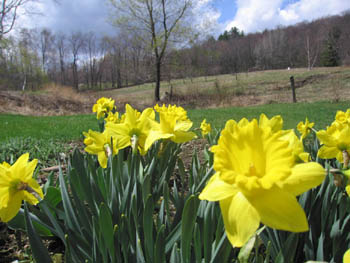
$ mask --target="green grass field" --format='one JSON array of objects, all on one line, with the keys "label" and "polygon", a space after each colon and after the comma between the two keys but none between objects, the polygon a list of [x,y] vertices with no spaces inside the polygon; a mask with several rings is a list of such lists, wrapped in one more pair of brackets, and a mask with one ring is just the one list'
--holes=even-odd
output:
[{"label": "green grass field", "polygon": [[[189,118],[194,122],[193,128],[198,127],[204,118],[216,128],[222,128],[229,119],[239,120],[244,117],[248,119],[259,118],[260,114],[264,113],[270,118],[275,115],[281,115],[284,120],[284,129],[295,128],[299,121],[304,121],[306,116],[311,121],[315,122],[316,129],[323,129],[333,121],[335,114],[337,110],[345,110],[350,107],[350,102],[348,101],[334,103],[323,101],[322,102],[287,104],[271,104],[248,107],[235,107],[211,109],[188,109]],[[56,140],[64,142],[79,140],[83,138],[82,132],[89,129],[96,130],[98,129],[97,121],[95,115],[51,116],[38,117],[2,114],[0,117],[0,143],[12,138],[19,137],[30,137],[45,140]]]},{"label": "green grass field", "polygon": [[46,140],[56,140],[66,142],[83,138],[82,131],[86,131],[89,129],[97,130],[98,127],[95,115],[81,115],[59,116],[43,116],[39,117],[35,116],[26,116],[18,115],[0,114],[0,143],[14,137],[29,137]]},{"label": "green grass field", "polygon": [[213,109],[189,110],[188,113],[190,117],[194,122],[196,126],[204,118],[216,128],[222,128],[227,120],[232,119],[238,121],[244,117],[248,119],[259,118],[260,114],[264,113],[270,118],[276,115],[281,115],[284,121],[284,128],[287,129],[295,128],[300,121],[305,121],[305,117],[308,117],[309,121],[315,122],[315,129],[324,129],[333,122],[337,110],[345,110],[350,107],[350,102],[348,101],[333,103],[325,101],[320,102],[287,104],[272,104],[248,107],[236,107]]}]

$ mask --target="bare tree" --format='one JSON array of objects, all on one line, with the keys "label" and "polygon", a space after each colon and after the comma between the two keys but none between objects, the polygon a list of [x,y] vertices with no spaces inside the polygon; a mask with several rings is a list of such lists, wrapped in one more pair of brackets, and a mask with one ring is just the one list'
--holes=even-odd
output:
[{"label": "bare tree", "polygon": [[89,82],[92,88],[93,87],[97,85],[97,58],[97,54],[98,50],[97,41],[95,34],[92,32],[90,32],[86,34],[86,44],[85,46],[88,57],[88,63],[87,74],[89,75],[87,78],[87,83],[89,86]]},{"label": "bare tree", "polygon": [[18,9],[22,6],[28,2],[30,2],[30,0],[3,0],[1,5],[0,18],[0,40],[6,34],[10,32],[13,28],[18,15]]},{"label": "bare tree", "polygon": [[[31,3],[38,2],[38,0],[2,0],[1,4],[0,15],[0,40],[14,28],[16,21],[18,17],[18,12],[21,7],[25,7],[28,3]],[[53,0],[53,2],[57,3],[60,1],[58,0]]]},{"label": "bare tree", "polygon": [[155,62],[156,85],[155,90],[155,100],[160,101],[160,92],[161,70],[162,62],[171,36],[175,35],[179,32],[183,32],[181,29],[181,23],[189,13],[192,4],[192,0],[180,0],[176,1],[162,0],[110,0],[110,2],[117,12],[118,19],[115,21],[116,25],[131,31],[147,32],[147,39],[153,51]]},{"label": "bare tree", "polygon": [[47,72],[47,70],[46,65],[48,60],[49,54],[52,50],[54,41],[54,36],[49,29],[45,29],[45,28],[41,30],[39,38],[39,43],[38,43],[41,55],[42,70],[45,72]]},{"label": "bare tree", "polygon": [[314,66],[319,56],[324,36],[324,26],[322,27],[317,27],[314,25],[309,25],[308,29],[305,32],[305,49],[307,61],[307,64],[308,70],[311,70]]},{"label": "bare tree", "polygon": [[72,33],[68,39],[72,55],[72,60],[73,80],[73,85],[76,89],[77,91],[79,88],[78,67],[79,52],[81,51],[85,43],[84,35],[80,32],[74,32],[76,33]]},{"label": "bare tree", "polygon": [[67,48],[68,50],[67,43],[67,39],[65,35],[61,33],[60,32],[57,36],[56,34],[56,47],[58,51],[59,60],[60,70],[60,78],[61,84],[65,85],[66,83],[67,76],[66,75],[66,65],[65,67],[66,62]]}]

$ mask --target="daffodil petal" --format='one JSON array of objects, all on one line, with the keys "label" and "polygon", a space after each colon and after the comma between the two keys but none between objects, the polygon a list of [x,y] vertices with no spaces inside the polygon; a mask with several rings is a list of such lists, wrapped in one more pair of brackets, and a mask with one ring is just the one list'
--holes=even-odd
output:
[{"label": "daffodil petal", "polygon": [[350,263],[350,249],[348,249],[345,253],[343,257],[343,263]]},{"label": "daffodil petal", "polygon": [[190,121],[178,121],[175,125],[175,129],[173,130],[177,131],[179,130],[183,131],[187,131],[191,128],[193,123]]},{"label": "daffodil petal", "polygon": [[291,193],[295,196],[297,196],[308,190],[321,184],[324,179],[326,174],[324,168],[320,164],[313,162],[308,163],[303,163],[295,165],[292,169],[292,173],[284,182],[283,190],[285,190]]},{"label": "daffodil petal", "polygon": [[325,145],[324,145],[319,149],[318,153],[318,157],[322,158],[323,159],[331,159],[336,158],[339,152],[338,148],[336,147],[329,147]]},{"label": "daffodil petal", "polygon": [[318,139],[319,139],[322,144],[325,144],[329,146],[336,146],[336,143],[332,137],[333,136],[331,136],[324,130],[322,130],[316,133]]},{"label": "daffodil petal", "polygon": [[287,192],[282,190],[275,186],[274,188],[267,190],[261,190],[253,196],[249,196],[247,197],[249,201],[259,214],[262,223],[272,228],[294,232],[303,232],[308,230],[308,224],[305,213],[293,194]]},{"label": "daffodil petal", "polygon": [[159,131],[150,131],[150,132],[146,140],[145,141],[145,146],[146,152],[149,149],[154,142],[160,139],[166,139],[171,138],[175,135],[168,133],[163,133]]},{"label": "daffodil petal", "polygon": [[100,151],[99,153],[98,151],[98,155],[97,153],[99,163],[102,168],[106,168],[107,166],[107,157],[105,153],[105,152]]},{"label": "daffodil petal", "polygon": [[0,209],[0,217],[1,221],[6,222],[10,221],[13,217],[15,217],[19,210],[20,209],[23,197],[23,193],[24,192],[20,191],[16,193],[11,197],[11,200],[9,200],[10,204],[10,205],[7,206]]},{"label": "daffodil petal", "polygon": [[25,171],[25,167],[28,165],[29,153],[24,153],[26,154],[21,155],[13,165],[9,168],[14,177],[19,178],[17,179],[22,179],[23,174]]},{"label": "daffodil petal", "polygon": [[26,173],[24,178],[23,179],[24,181],[28,181],[32,178],[33,174],[34,171],[37,165],[38,161],[37,159],[33,159],[32,161],[27,164],[26,169]]},{"label": "daffodil petal", "polygon": [[213,201],[217,201],[225,199],[231,197],[236,194],[238,192],[237,188],[232,185],[227,183],[219,178],[219,173],[217,173],[212,176],[203,190],[199,196],[199,199],[204,200]]},{"label": "daffodil petal", "polygon": [[174,131],[174,135],[176,136],[170,139],[176,143],[182,143],[187,142],[195,138],[196,136],[196,134],[192,132],[182,131]]},{"label": "daffodil petal", "polygon": [[242,247],[249,239],[255,232],[259,226],[260,219],[259,215],[255,209],[247,200],[241,192],[239,192],[234,196],[220,201],[220,206],[224,223],[227,236],[232,245],[236,247]]},{"label": "daffodil petal", "polygon": [[9,197],[10,199],[10,194],[9,187],[0,187],[0,210],[2,207],[6,207],[8,205]]},{"label": "daffodil petal", "polygon": [[26,191],[23,191],[23,200],[24,200],[29,203],[34,205],[38,203],[38,200],[33,194]]},{"label": "daffodil petal", "polygon": [[303,152],[299,154],[298,157],[299,159],[306,163],[307,161],[308,163],[310,154],[305,152]]},{"label": "daffodil petal", "polygon": [[29,183],[28,184],[42,199],[44,196],[41,188],[37,181],[34,179],[30,179]]}]

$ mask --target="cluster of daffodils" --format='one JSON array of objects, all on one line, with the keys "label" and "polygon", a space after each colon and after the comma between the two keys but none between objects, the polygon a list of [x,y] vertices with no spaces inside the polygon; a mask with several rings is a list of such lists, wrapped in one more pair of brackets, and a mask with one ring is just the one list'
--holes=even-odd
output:
[{"label": "cluster of daffodils", "polygon": [[97,114],[97,119],[99,119],[104,118],[106,114],[111,113],[115,108],[115,104],[114,106],[115,101],[110,98],[107,98],[103,97],[99,99],[98,99],[96,103],[96,104],[93,105],[92,111]]},{"label": "cluster of daffodils", "polygon": [[238,122],[232,120],[228,121],[222,132],[217,145],[213,146],[211,150],[214,154],[214,168],[216,172],[198,197],[202,200],[219,201],[227,236],[232,245],[236,247],[242,247],[259,227],[260,222],[272,228],[295,232],[308,231],[308,223],[305,213],[297,201],[296,196],[320,184],[324,179],[326,173],[320,164],[313,162],[308,162],[308,154],[304,152],[303,145],[293,130],[282,130],[283,121],[280,116],[276,116],[271,119],[262,114],[259,120],[255,119],[249,121],[245,118]]},{"label": "cluster of daffodils", "polygon": [[[156,105],[154,108],[147,108],[141,112],[137,111],[128,104],[125,107],[125,113],[119,117],[119,112],[112,112],[112,109],[115,109],[113,100],[101,97],[93,107],[93,111],[97,113],[97,118],[104,118],[105,122],[105,128],[102,133],[90,130],[83,133],[85,137],[84,142],[86,146],[85,151],[98,156],[98,160],[101,167],[106,168],[108,156],[117,154],[119,150],[130,146],[134,152],[138,151],[141,155],[145,155],[154,142],[158,140],[169,140],[178,143],[183,143],[191,140],[196,137],[195,133],[190,131],[192,123],[187,116],[187,112],[181,107],[175,105],[161,106]],[[159,115],[159,123],[156,119],[156,111]]]},{"label": "cluster of daffodils", "polygon": [[320,158],[327,159],[331,159],[335,158],[347,168],[349,160],[350,148],[350,108],[345,112],[339,110],[336,114],[335,119],[331,125],[325,130],[318,131],[316,134],[322,146],[319,150],[318,155]]},{"label": "cluster of daffodils", "polygon": [[[217,144],[211,147],[214,157],[214,166],[215,173],[209,180],[199,196],[200,200],[219,201],[226,234],[233,247],[242,247],[256,231],[261,223],[272,228],[294,232],[303,232],[309,229],[308,222],[304,211],[298,202],[297,196],[321,184],[325,177],[325,170],[320,164],[311,161],[309,154],[304,150],[303,141],[313,130],[322,145],[317,156],[324,159],[337,159],[344,166],[340,172],[346,177],[350,177],[349,161],[350,147],[350,109],[345,112],[338,111],[334,121],[327,129],[316,132],[308,119],[298,124],[297,128],[300,133],[300,139],[293,130],[284,130],[282,116],[275,116],[270,119],[262,113],[259,119],[248,120],[244,118],[239,121],[229,120],[222,131]],[[90,130],[84,133],[85,151],[96,156],[100,166],[106,169],[109,156],[117,155],[120,150],[130,146],[134,154],[139,153],[144,156],[155,142],[160,140],[165,142],[184,143],[196,138],[196,134],[190,131],[192,124],[183,108],[175,105],[157,105],[153,108],[147,108],[141,112],[126,104],[124,114],[119,114],[112,99],[100,98],[93,107],[98,119],[104,119],[104,130],[100,132]],[[7,223],[18,213],[23,200],[35,206],[43,197],[43,193],[39,185],[32,177],[37,163],[36,159],[29,162],[29,153],[23,155],[12,165],[5,162],[0,165],[0,220]],[[200,127],[203,138],[211,132],[211,125],[204,119]],[[350,262],[350,249],[344,256],[344,262]],[[347,189],[350,195],[350,185]]]}]

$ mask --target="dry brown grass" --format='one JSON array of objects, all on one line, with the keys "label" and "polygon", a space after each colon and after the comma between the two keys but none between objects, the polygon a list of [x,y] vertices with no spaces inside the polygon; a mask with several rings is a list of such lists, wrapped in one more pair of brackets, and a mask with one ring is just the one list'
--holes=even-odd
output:
[{"label": "dry brown grass", "polygon": [[[169,82],[161,82],[161,103],[174,103],[189,108],[211,108],[235,106],[244,106],[292,102],[289,78],[292,74],[295,79],[297,102],[312,102],[320,100],[338,101],[343,100],[350,100],[350,67],[338,67],[336,68],[316,68],[311,71],[306,69],[278,70],[244,73],[233,75],[222,75],[189,79],[173,80]],[[125,104],[128,103],[140,110],[155,104],[154,97],[154,82],[142,85],[119,89],[102,91],[90,91],[78,92],[70,87],[51,84],[36,92],[0,92],[0,112],[17,113],[28,115],[57,115],[81,113],[91,113],[91,107],[100,96],[109,97],[115,100],[118,111],[123,111]],[[170,86],[173,86],[173,97],[165,96],[165,93],[170,93]]]},{"label": "dry brown grass", "polygon": [[41,90],[45,93],[49,94],[53,97],[58,97],[63,99],[72,100],[74,101],[83,103],[90,100],[93,96],[90,97],[88,93],[85,94],[79,93],[76,90],[69,86],[63,86],[52,83],[51,83],[47,85]]},{"label": "dry brown grass", "polygon": [[28,115],[66,115],[80,113],[91,113],[91,108],[96,98],[93,94],[84,93],[84,94],[76,92],[73,88],[51,84],[44,87],[42,90],[34,92],[8,91],[0,91],[0,112],[5,113]]}]

